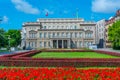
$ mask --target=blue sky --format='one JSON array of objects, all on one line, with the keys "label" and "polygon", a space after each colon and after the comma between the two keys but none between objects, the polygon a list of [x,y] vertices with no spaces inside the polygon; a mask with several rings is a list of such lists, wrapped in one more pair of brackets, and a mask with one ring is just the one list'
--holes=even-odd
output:
[{"label": "blue sky", "polygon": [[[120,4],[119,6],[120,0],[0,0],[0,17],[3,21],[0,24],[0,28],[4,28],[5,30],[12,29],[21,29],[22,25],[23,22],[27,22],[34,21],[34,23],[37,19],[38,18],[76,18],[76,14],[77,8],[79,13],[79,18],[83,18],[87,21],[97,21],[103,19],[107,19],[112,16],[114,16],[117,9],[120,9]],[[46,13],[48,13],[48,16],[45,16]]]}]

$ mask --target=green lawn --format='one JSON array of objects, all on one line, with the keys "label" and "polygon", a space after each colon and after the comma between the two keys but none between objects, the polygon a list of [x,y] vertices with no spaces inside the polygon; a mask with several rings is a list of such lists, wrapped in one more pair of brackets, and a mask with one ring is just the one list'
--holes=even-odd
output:
[{"label": "green lawn", "polygon": [[5,52],[9,50],[7,50],[0,50],[0,52]]},{"label": "green lawn", "polygon": [[31,57],[36,58],[120,58],[118,57],[105,54],[102,54],[94,52],[41,52],[43,53],[39,53]]}]

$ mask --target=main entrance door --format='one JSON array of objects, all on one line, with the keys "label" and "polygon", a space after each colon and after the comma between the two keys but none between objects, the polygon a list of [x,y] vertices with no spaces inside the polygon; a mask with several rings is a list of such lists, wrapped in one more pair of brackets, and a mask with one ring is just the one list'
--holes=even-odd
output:
[{"label": "main entrance door", "polygon": [[63,47],[65,48],[69,48],[67,47],[68,43],[67,40],[63,40]]},{"label": "main entrance door", "polygon": [[68,40],[53,40],[53,48],[68,48]]},{"label": "main entrance door", "polygon": [[58,40],[58,48],[62,48],[62,40]]}]

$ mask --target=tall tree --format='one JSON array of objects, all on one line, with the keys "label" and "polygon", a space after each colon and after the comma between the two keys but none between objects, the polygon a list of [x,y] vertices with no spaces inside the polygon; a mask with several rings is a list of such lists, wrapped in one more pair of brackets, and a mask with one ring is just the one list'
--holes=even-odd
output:
[{"label": "tall tree", "polygon": [[110,41],[112,41],[113,50],[114,49],[120,49],[120,21],[115,21],[117,22],[113,23],[113,25],[109,27],[108,32],[108,36]]},{"label": "tall tree", "polygon": [[0,29],[0,47],[5,47],[7,43],[6,40],[5,36],[4,33],[5,35],[5,30],[1,28]]},{"label": "tall tree", "polygon": [[16,46],[20,45],[21,41],[21,35],[20,30],[8,30],[8,31],[5,35],[7,36],[9,41],[8,41],[10,46],[13,47],[18,47]]}]

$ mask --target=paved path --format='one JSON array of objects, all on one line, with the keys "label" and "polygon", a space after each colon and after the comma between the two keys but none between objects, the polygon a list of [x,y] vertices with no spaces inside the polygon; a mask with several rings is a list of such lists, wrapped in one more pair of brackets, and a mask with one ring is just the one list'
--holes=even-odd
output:
[{"label": "paved path", "polygon": [[19,52],[17,53],[21,52],[25,52],[29,50],[22,50],[20,51],[14,51],[4,52],[0,52],[0,55],[3,55],[16,53]]},{"label": "paved path", "polygon": [[117,52],[120,53],[120,50],[114,50],[111,48],[103,48],[99,49],[96,50],[100,50],[113,52]]}]

